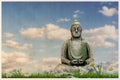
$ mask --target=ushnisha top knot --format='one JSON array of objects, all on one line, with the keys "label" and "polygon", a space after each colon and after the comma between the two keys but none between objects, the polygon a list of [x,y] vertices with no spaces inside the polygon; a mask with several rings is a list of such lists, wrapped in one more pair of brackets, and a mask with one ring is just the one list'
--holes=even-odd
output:
[{"label": "ushnisha top knot", "polygon": [[81,23],[77,20],[74,20],[73,24],[72,22],[72,25],[77,24],[81,25],[79,24]]}]

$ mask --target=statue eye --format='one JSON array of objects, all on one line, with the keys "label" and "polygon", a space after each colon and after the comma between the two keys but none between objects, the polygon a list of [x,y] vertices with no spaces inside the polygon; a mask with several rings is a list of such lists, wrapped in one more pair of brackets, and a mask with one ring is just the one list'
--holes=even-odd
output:
[{"label": "statue eye", "polygon": [[73,28],[72,26],[72,30],[75,31],[76,29],[75,25]]},{"label": "statue eye", "polygon": [[78,28],[77,26],[77,30],[80,30],[79,26]]}]

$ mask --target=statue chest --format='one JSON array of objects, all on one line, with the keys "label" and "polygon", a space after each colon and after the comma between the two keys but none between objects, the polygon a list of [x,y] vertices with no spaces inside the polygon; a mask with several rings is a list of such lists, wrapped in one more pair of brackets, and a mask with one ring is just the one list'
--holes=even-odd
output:
[{"label": "statue chest", "polygon": [[86,47],[84,43],[82,41],[78,40],[72,40],[74,41],[70,41],[69,46],[69,55],[72,57],[77,59],[78,57],[78,59],[81,58],[85,57],[87,54],[86,55],[87,51],[86,53]]},{"label": "statue chest", "polygon": [[81,43],[80,41],[72,41],[71,44],[71,49],[75,56],[79,56],[80,55]]}]

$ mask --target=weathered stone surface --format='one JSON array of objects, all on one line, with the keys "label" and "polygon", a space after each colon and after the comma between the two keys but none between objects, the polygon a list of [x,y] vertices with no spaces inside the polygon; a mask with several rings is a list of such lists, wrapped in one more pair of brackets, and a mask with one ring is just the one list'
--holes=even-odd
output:
[{"label": "weathered stone surface", "polygon": [[[70,73],[77,72],[81,72],[85,70],[87,71],[87,68],[85,66],[92,62],[93,61],[94,61],[92,52],[88,43],[83,39],[81,33],[82,35],[82,28],[79,22],[78,21],[74,21],[71,26],[70,32],[71,30],[71,37],[72,35],[71,39],[68,40],[64,42],[63,47],[62,45],[61,56],[61,64],[57,65],[55,69],[54,68],[54,72],[56,72],[56,74]],[[80,69],[81,67],[82,69],[82,70]]]},{"label": "weathered stone surface", "polygon": [[90,47],[88,43],[83,39],[81,33],[82,35],[82,28],[79,22],[78,21],[74,21],[71,26],[70,32],[71,30],[71,37],[72,35],[71,39],[68,40],[64,42],[63,47],[62,45],[61,56],[61,63],[64,64],[70,65],[73,66],[83,66],[88,64],[92,62],[93,61],[94,61],[92,52]]},{"label": "weathered stone surface", "polygon": [[64,64],[59,64],[55,67],[54,71],[57,72],[61,72],[59,73],[63,72],[67,72],[72,73],[70,72],[75,72],[79,71],[79,67],[66,65]]},{"label": "weathered stone surface", "polygon": [[70,75],[76,72],[80,72],[78,73],[83,74],[90,72],[89,71],[93,70],[93,67],[88,66],[90,65],[82,66],[71,66],[64,64],[59,64],[55,67],[54,72],[57,76],[64,74],[69,74]]}]

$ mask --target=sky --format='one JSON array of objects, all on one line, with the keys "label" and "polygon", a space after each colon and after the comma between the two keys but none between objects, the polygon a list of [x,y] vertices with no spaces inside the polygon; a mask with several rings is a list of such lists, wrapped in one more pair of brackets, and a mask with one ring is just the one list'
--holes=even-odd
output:
[{"label": "sky", "polygon": [[2,2],[2,68],[3,72],[8,72],[18,67],[24,69],[22,70],[35,71],[42,71],[47,70],[54,69],[55,66],[60,63],[61,49],[61,47],[64,42],[65,41],[71,37],[70,28],[71,25],[74,20],[78,20],[80,23],[82,27],[82,35],[85,40],[89,43],[92,49],[95,62],[105,62],[107,67],[110,67],[107,65],[113,66],[117,71],[118,65],[118,2]]}]

